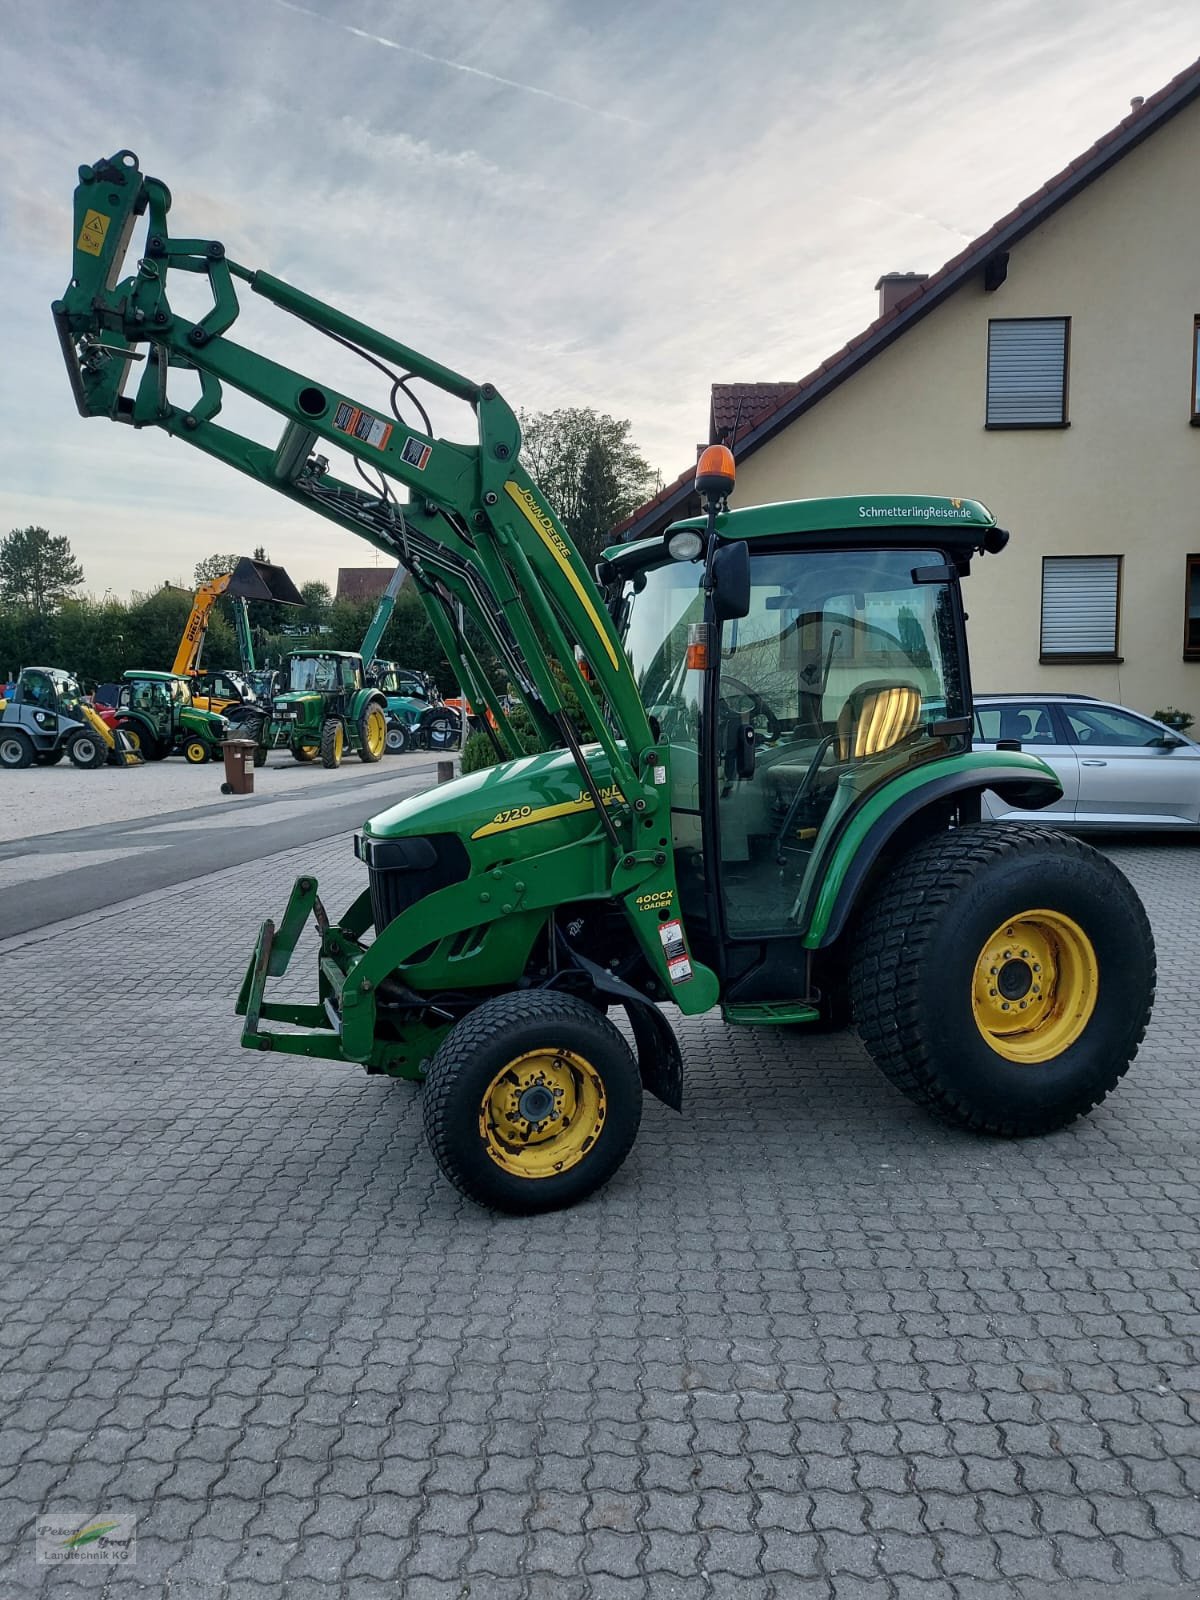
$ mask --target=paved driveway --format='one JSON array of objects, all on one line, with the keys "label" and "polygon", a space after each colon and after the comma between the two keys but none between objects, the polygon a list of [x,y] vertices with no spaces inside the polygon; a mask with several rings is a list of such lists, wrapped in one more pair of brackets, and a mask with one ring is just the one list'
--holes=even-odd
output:
[{"label": "paved driveway", "polygon": [[[1160,1004],[1141,1059],[1111,1102],[1078,1128],[1036,1143],[988,1143],[937,1128],[889,1089],[851,1036],[800,1042],[701,1020],[685,1025],[689,1105],[680,1119],[650,1101],[636,1152],[611,1187],[579,1210],[528,1222],[475,1211],[440,1180],[420,1140],[415,1089],[351,1071],[239,1051],[229,999],[259,916],[278,909],[299,867],[317,865],[331,907],[348,899],[359,872],[343,840],[207,877],[0,947],[0,1141],[0,1596],[72,1593],[582,1600],[593,1597],[883,1597],[1160,1595],[1200,1591],[1200,1088],[1200,851],[1168,842],[1114,851],[1145,897],[1161,948]],[[36,1514],[136,1517],[136,1564],[35,1565],[32,1520]]]}]

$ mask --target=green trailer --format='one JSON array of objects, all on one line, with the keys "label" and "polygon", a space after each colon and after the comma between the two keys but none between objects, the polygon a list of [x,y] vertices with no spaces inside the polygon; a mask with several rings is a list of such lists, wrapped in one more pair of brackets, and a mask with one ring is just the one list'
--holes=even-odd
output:
[{"label": "green trailer", "polygon": [[[73,279],[53,312],[80,413],[163,430],[374,544],[411,571],[441,645],[496,745],[497,765],[396,804],[366,823],[357,842],[364,887],[341,917],[329,917],[310,873],[298,879],[281,919],[264,922],[237,1001],[246,1046],[425,1081],[422,1114],[441,1171],[476,1201],[521,1213],[573,1203],[613,1177],[634,1144],[644,1091],[679,1109],[685,1069],[668,1005],[687,1018],[719,1007],[729,1025],[796,1029],[851,1015],[877,1065],[910,1098],[956,1126],[1005,1137],[1056,1130],[1099,1103],[1129,1067],[1148,1023],[1155,981],[1154,943],[1138,896],[1108,858],[1049,829],[982,824],[984,790],[1034,809],[1061,792],[1049,768],[1019,748],[975,753],[962,584],[982,556],[998,556],[1007,538],[984,505],[964,497],[868,495],[729,509],[735,461],[722,446],[704,454],[696,478],[705,514],[674,526],[663,540],[611,549],[594,579],[521,462],[520,425],[492,384],[473,381],[269,274],[230,261],[220,241],[170,237],[168,190],[125,151],[81,170],[75,199]],[[244,289],[362,355],[364,384],[386,371],[379,401],[285,366],[230,339]],[[282,418],[278,445],[261,445],[217,421],[226,389],[250,395]],[[476,443],[436,438],[412,387],[419,381],[469,409]],[[274,993],[311,918],[320,937],[312,997],[303,1003]],[[167,287],[175,269],[207,277],[213,305],[198,321],[174,311]],[[518,694],[528,754],[483,664],[488,659]],[[131,273],[121,266],[136,217],[147,216],[146,239]],[[330,467],[334,450],[363,471],[357,482]],[[170,369],[189,372],[187,397],[174,398]],[[152,356],[128,393],[131,361]]]}]

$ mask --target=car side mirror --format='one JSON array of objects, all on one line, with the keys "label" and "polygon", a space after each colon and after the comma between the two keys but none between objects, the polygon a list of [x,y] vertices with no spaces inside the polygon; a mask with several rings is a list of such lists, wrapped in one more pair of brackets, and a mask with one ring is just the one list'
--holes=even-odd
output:
[{"label": "car side mirror", "polygon": [[748,545],[743,539],[721,545],[713,555],[711,567],[711,596],[715,621],[719,623],[742,618],[748,615],[750,608],[750,561]]},{"label": "car side mirror", "polygon": [[1168,752],[1185,746],[1186,741],[1169,734],[1164,734],[1150,741],[1150,747]]}]

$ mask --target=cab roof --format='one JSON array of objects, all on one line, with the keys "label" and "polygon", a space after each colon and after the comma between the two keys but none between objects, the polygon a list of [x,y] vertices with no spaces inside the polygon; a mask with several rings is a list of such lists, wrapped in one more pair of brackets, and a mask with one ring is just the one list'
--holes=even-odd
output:
[{"label": "cab roof", "polygon": [[190,679],[181,675],[158,670],[138,669],[126,669],[122,675],[124,680],[147,680],[190,683]]},{"label": "cab roof", "polygon": [[[980,549],[983,534],[997,524],[994,515],[981,503],[971,499],[932,495],[875,495],[822,497],[735,508],[717,515],[716,530],[726,538],[752,540],[791,535],[811,536],[803,542],[861,547],[897,544],[900,530],[909,539],[913,530],[937,530],[936,544],[965,552]],[[678,529],[706,530],[707,517],[699,516],[673,522],[663,535],[634,543],[611,546],[604,552],[604,559],[617,565],[638,567],[648,564],[646,558],[665,548],[665,538]]]}]

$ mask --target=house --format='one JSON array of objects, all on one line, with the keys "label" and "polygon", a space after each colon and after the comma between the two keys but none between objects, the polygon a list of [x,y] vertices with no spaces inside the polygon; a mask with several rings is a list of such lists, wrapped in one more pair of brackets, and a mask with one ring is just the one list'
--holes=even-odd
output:
[{"label": "house", "polygon": [[[978,561],[966,589],[975,690],[1072,691],[1116,698],[1148,712],[1172,704],[1200,715],[1200,400],[1196,355],[1200,324],[1200,210],[1194,202],[1200,150],[1199,61],[1133,109],[1117,126],[934,274],[886,273],[878,280],[879,313],[870,325],[803,379],[791,383],[713,385],[709,434],[735,447],[738,505],[854,492],[938,493],[982,499],[1013,536],[1003,556]],[[618,538],[645,538],[699,509],[690,467],[615,530]]]},{"label": "house", "polygon": [[[382,596],[395,570],[392,564],[368,567],[344,567],[338,569],[336,588],[334,597],[335,601],[348,601],[354,603],[375,602]],[[407,581],[407,573],[401,586]]]}]

